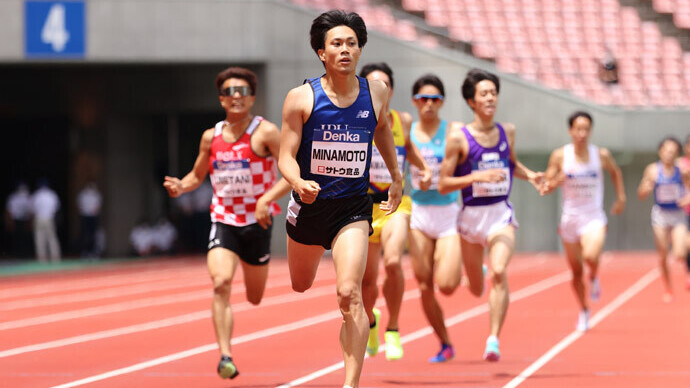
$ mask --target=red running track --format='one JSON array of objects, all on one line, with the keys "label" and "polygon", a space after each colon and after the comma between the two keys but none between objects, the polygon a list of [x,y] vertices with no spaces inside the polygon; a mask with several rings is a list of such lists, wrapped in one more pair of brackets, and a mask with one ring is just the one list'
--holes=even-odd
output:
[{"label": "red running track", "polygon": [[[291,291],[286,260],[272,259],[266,294],[260,306],[252,306],[244,300],[242,276],[235,276],[232,299],[236,323],[233,338],[233,355],[242,374],[235,380],[220,380],[214,372],[218,357],[210,314],[211,290],[203,258],[158,260],[106,265],[87,269],[0,278],[0,387],[64,387],[83,386],[106,387],[339,387],[343,380],[342,357],[338,342],[340,319],[335,297],[334,272],[329,258],[324,256],[314,287],[302,295]],[[592,330],[583,334],[574,332],[577,310],[566,262],[559,254],[517,254],[508,270],[512,301],[501,338],[502,360],[495,364],[480,360],[488,330],[487,297],[475,298],[464,288],[460,288],[450,297],[439,296],[456,351],[456,358],[444,364],[429,364],[427,359],[437,352],[440,345],[428,326],[421,309],[417,285],[412,275],[409,260],[405,259],[406,291],[399,324],[405,352],[404,359],[389,363],[382,354],[365,360],[360,387],[613,387],[690,387],[690,292],[683,290],[685,272],[679,263],[672,264],[677,296],[669,305],[661,301],[662,290],[653,253],[605,253],[601,269],[602,299],[593,305]],[[387,319],[383,299],[379,300],[384,324]]]}]

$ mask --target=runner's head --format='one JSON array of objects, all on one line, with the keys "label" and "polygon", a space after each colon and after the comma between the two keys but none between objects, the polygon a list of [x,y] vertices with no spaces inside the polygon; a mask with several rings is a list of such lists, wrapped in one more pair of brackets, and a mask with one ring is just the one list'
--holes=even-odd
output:
[{"label": "runner's head", "polygon": [[230,67],[220,72],[217,76],[215,82],[219,95],[220,104],[225,110],[228,115],[233,115],[242,116],[248,114],[252,107],[255,101],[255,95],[257,84],[257,78],[254,72],[245,68],[235,67]]},{"label": "runner's head", "polygon": [[434,74],[426,74],[417,79],[413,85],[412,92],[413,103],[417,109],[420,117],[420,119],[435,119],[438,117],[438,113],[443,104],[445,93],[444,86],[441,80]]},{"label": "runner's head", "polygon": [[659,144],[658,151],[658,155],[661,162],[667,165],[672,165],[675,163],[675,159],[680,155],[682,148],[680,141],[676,138],[672,136],[666,136]]},{"label": "runner's head", "polygon": [[360,71],[360,76],[368,79],[369,80],[379,80],[385,83],[389,90],[389,100],[393,92],[394,82],[392,69],[384,62],[378,63],[371,63],[364,65]]},{"label": "runner's head", "polygon": [[568,119],[569,131],[573,144],[578,145],[586,145],[590,135],[593,121],[591,116],[589,113],[582,111],[577,111],[570,115]]},{"label": "runner's head", "polygon": [[471,109],[478,115],[488,117],[492,117],[496,110],[500,88],[500,82],[497,76],[492,73],[480,69],[474,68],[468,72],[462,85],[461,90],[463,97]]},{"label": "runner's head", "polygon": [[327,69],[346,72],[355,71],[362,49],[367,41],[367,32],[365,22],[357,13],[338,10],[332,10],[323,13],[313,20],[310,31],[310,41],[312,48]]}]

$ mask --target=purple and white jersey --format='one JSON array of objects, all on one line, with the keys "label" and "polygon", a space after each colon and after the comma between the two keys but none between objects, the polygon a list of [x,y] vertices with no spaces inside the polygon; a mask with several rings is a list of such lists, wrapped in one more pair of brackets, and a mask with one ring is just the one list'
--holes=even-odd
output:
[{"label": "purple and white jersey", "polygon": [[510,146],[503,127],[497,122],[496,126],[499,131],[499,140],[495,146],[487,148],[480,145],[470,133],[466,126],[462,128],[468,142],[469,150],[466,160],[455,169],[454,176],[462,176],[467,175],[475,171],[487,170],[496,168],[505,170],[506,179],[500,182],[476,182],[462,189],[463,204],[466,206],[478,206],[489,205],[508,200],[512,186],[512,181],[515,165],[510,159]]}]

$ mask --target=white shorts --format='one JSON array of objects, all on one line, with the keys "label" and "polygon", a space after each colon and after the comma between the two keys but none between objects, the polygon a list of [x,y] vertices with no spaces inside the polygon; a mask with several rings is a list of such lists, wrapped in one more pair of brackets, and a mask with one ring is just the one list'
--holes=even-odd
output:
[{"label": "white shorts", "polygon": [[607,218],[605,212],[601,209],[593,211],[583,212],[575,214],[571,213],[563,213],[560,222],[558,229],[558,233],[561,237],[562,241],[568,243],[575,243],[579,242],[581,237],[589,232],[607,226]]},{"label": "white shorts", "polygon": [[475,206],[464,206],[458,218],[458,223],[457,227],[462,238],[472,243],[486,245],[488,237],[509,225],[512,225],[517,228],[519,226],[510,203],[506,201],[502,201],[491,205]]},{"label": "white shorts", "polygon": [[420,231],[428,237],[432,239],[438,239],[457,233],[456,225],[459,211],[459,206],[456,202],[446,205],[420,205],[413,202],[411,214],[410,229],[415,229]]},{"label": "white shorts", "polygon": [[651,222],[652,226],[667,227],[671,228],[681,224],[685,225],[687,221],[686,217],[687,217],[683,210],[684,209],[665,209],[655,204],[652,208],[651,215]]}]

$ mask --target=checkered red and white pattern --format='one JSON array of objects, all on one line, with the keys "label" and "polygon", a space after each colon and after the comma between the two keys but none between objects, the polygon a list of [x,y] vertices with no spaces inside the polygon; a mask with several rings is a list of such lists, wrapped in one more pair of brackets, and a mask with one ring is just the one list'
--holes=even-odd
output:
[{"label": "checkered red and white pattern", "polygon": [[[254,195],[238,197],[218,197],[215,187],[210,212],[212,222],[219,222],[234,226],[244,226],[256,223],[255,213],[257,200],[277,182],[277,167],[276,160],[272,156],[266,157],[260,157],[252,151],[250,141],[252,134],[264,118],[256,116],[240,139],[233,143],[226,142],[222,137],[222,129],[226,122],[220,122],[216,124],[214,136],[211,146],[211,154],[209,160],[209,170],[212,182],[215,182],[213,166],[216,160],[225,162],[240,161],[249,161]],[[271,202],[269,211],[274,215],[280,213],[281,210],[277,203]]]}]

